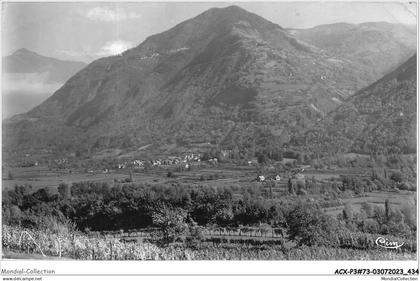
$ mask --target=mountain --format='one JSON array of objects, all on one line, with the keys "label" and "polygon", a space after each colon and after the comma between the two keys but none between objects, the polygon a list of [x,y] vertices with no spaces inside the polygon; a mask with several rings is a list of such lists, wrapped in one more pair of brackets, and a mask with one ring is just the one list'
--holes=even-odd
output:
[{"label": "mountain", "polygon": [[371,85],[363,89],[347,100],[344,104],[333,111],[315,128],[305,133],[304,137],[296,137],[292,140],[291,144],[299,148],[305,148],[309,151],[315,151],[332,153],[339,152],[376,153],[416,153],[417,88],[416,84],[417,74],[416,64],[418,56],[414,55],[408,60],[396,69]]},{"label": "mountain", "polygon": [[64,61],[48,57],[42,56],[36,53],[23,48],[16,51],[12,54],[3,58],[3,63],[2,67],[3,71],[3,116],[8,117],[16,114],[25,112],[40,104],[44,100],[52,94],[63,85],[65,81],[86,65],[82,62]]},{"label": "mountain", "polygon": [[47,100],[26,114],[13,117],[4,122],[3,140],[11,146],[26,147],[60,146],[72,150],[81,145],[95,148],[138,146],[151,143],[157,144],[203,142],[211,142],[229,146],[238,146],[250,149],[269,140],[280,144],[289,141],[290,137],[314,126],[316,122],[361,88],[368,85],[377,79],[374,65],[367,67],[327,52],[298,39],[287,30],[254,14],[235,6],[224,8],[213,8],[162,33],[151,36],[138,46],[119,55],[96,60],[72,77]]},{"label": "mountain", "polygon": [[375,66],[374,72],[378,78],[386,74],[392,69],[397,67],[415,53],[417,44],[416,33],[416,25],[411,25],[397,24],[382,22],[369,22],[359,24],[337,23],[317,26],[309,29],[290,29],[290,32],[300,39],[329,53],[351,61],[365,67]]},{"label": "mountain", "polygon": [[25,73],[46,73],[46,82],[53,83],[63,83],[81,69],[87,65],[83,62],[67,61],[60,60],[53,58],[40,55],[35,52],[23,48],[16,51],[12,54],[3,58],[3,73],[10,73],[18,74]]}]

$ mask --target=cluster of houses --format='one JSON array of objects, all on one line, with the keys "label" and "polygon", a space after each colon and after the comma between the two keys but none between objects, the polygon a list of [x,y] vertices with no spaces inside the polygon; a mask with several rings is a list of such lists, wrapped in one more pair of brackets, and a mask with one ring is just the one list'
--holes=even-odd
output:
[{"label": "cluster of houses", "polygon": [[[297,180],[303,180],[305,179],[305,175],[304,177],[303,173],[306,167],[311,167],[309,166],[301,166],[299,167],[289,171],[289,173],[287,177],[288,179]],[[278,175],[272,176],[268,176],[260,175],[254,180],[258,182],[273,181],[280,181],[281,179],[280,175],[276,174]]]},{"label": "cluster of houses", "polygon": [[119,163],[117,166],[118,169],[123,169],[127,167],[131,167],[143,169],[147,166],[151,166],[155,167],[160,166],[181,165],[185,165],[185,168],[189,168],[189,164],[187,163],[194,162],[200,162],[201,160],[201,155],[192,153],[190,153],[180,157],[175,156],[169,157],[165,159],[147,160],[135,160],[127,161],[123,163]]},{"label": "cluster of houses", "polygon": [[58,159],[54,159],[54,163],[58,166],[61,166],[67,164],[68,162],[67,158],[62,158]]},{"label": "cluster of houses", "polygon": [[[280,175],[270,176],[259,175],[259,176],[254,180],[258,182],[275,181],[281,181],[281,179]],[[298,180],[304,180],[305,178],[306,177],[302,174],[300,173],[297,173],[293,174],[288,177],[289,179]]]},{"label": "cluster of houses", "polygon": [[217,164],[218,163],[218,159],[216,158],[212,158],[207,161],[212,164]]},{"label": "cluster of houses", "polygon": [[270,176],[258,175],[260,176],[257,176],[256,180],[257,182],[274,181],[280,181],[281,179],[280,175]]},{"label": "cluster of houses", "polygon": [[39,165],[38,162],[25,161],[18,164],[20,165],[18,166],[23,167],[32,167],[36,166],[35,167]]}]

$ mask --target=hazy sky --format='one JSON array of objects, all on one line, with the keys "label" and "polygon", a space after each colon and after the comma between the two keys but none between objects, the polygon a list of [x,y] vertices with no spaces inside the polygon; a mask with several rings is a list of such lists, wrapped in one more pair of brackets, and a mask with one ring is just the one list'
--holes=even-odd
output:
[{"label": "hazy sky", "polygon": [[180,22],[193,17],[212,7],[224,7],[234,4],[259,15],[286,28],[306,28],[318,25],[339,22],[357,23],[377,21],[396,22],[407,24],[416,24],[416,2],[275,2],[213,2],[167,3],[163,2],[123,3],[84,2],[80,3],[71,2],[51,3],[34,2],[30,3],[18,2],[2,2],[2,55],[7,55],[20,48],[24,47],[44,55],[65,59],[80,60],[88,62],[99,57],[119,53],[128,48],[138,45],[148,36],[168,29]]}]

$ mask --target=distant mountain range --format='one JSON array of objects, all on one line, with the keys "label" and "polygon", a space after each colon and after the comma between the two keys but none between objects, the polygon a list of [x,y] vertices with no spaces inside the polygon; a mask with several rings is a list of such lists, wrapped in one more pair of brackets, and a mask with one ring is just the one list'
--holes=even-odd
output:
[{"label": "distant mountain range", "polygon": [[87,65],[82,62],[65,61],[43,56],[23,48],[16,51],[12,54],[3,58],[3,63],[2,67],[3,73],[3,116],[6,117],[19,113],[23,113],[39,104],[51,95],[79,70]]},{"label": "distant mountain range", "polygon": [[[382,23],[352,26],[357,30],[352,32],[338,24],[306,30],[288,30],[235,6],[224,8],[213,8],[162,33],[151,36],[138,46],[119,55],[96,60],[75,75],[43,103],[27,113],[4,121],[3,141],[14,147],[30,147],[61,146],[71,150],[83,144],[94,148],[139,146],[150,143],[158,144],[200,142],[212,142],[228,147],[237,146],[249,148],[269,140],[281,145],[313,128],[329,114],[359,90],[373,83],[396,64],[403,62],[416,51],[416,35],[408,31],[404,34],[389,32],[390,24]],[[374,41],[380,39],[381,48],[376,50]],[[319,37],[325,38],[319,42],[314,39]]]}]

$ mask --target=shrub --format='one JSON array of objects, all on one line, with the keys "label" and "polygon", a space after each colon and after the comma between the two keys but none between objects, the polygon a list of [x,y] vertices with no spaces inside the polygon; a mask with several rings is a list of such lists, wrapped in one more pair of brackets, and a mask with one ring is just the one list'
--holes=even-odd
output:
[{"label": "shrub", "polygon": [[397,171],[395,172],[393,172],[390,177],[390,179],[394,181],[395,182],[399,183],[403,181],[403,174],[401,172]]},{"label": "shrub", "polygon": [[398,183],[397,188],[400,190],[405,190],[414,191],[416,190],[416,186],[415,185],[408,182],[400,182],[402,183]]},{"label": "shrub", "polygon": [[201,243],[204,239],[205,237],[203,233],[203,228],[197,225],[198,224],[194,222],[188,226],[188,235],[186,238],[186,246],[190,248],[197,248]]},{"label": "shrub", "polygon": [[368,217],[371,217],[373,214],[373,210],[371,204],[370,204],[367,202],[362,202],[361,205],[361,209],[365,212]]},{"label": "shrub", "polygon": [[378,222],[373,219],[367,219],[363,221],[361,227],[360,227],[363,232],[372,233],[378,233],[380,228]]}]

